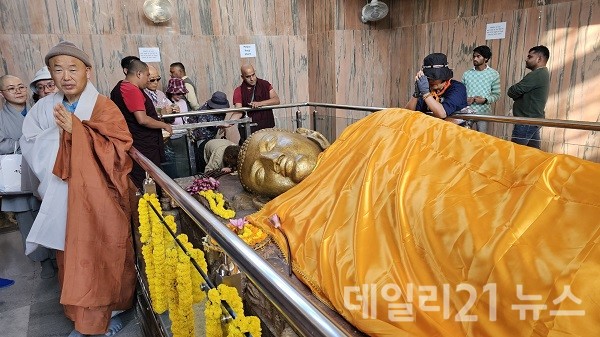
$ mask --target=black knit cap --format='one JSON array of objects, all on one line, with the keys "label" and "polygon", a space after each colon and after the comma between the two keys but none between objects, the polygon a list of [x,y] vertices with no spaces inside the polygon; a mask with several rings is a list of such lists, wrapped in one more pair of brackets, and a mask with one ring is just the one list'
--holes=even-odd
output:
[{"label": "black knit cap", "polygon": [[432,53],[424,58],[422,70],[426,77],[431,80],[450,80],[453,76],[453,72],[448,66],[447,58],[445,54],[441,53]]}]

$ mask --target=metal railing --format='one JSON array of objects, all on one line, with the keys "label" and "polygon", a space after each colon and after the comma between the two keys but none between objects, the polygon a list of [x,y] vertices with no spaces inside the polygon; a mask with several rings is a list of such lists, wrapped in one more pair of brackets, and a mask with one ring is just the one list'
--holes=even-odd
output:
[{"label": "metal railing", "polygon": [[[548,119],[507,116],[488,115],[466,114],[456,113],[451,117],[469,120],[494,122],[516,124],[522,124],[575,129],[583,130],[600,131],[600,123],[594,122],[570,120]],[[269,106],[262,107],[258,109],[246,108],[238,108],[220,109],[200,111],[193,111],[175,114],[167,115],[169,117],[181,117],[206,114],[222,114],[230,112],[243,112],[244,114],[250,111],[254,111],[266,109],[277,109],[307,107],[319,107],[346,110],[353,110],[373,112],[379,111],[388,108],[380,107],[373,107],[335,104],[311,102],[305,102],[301,103],[294,103]],[[197,123],[197,127],[232,124],[244,124],[251,121],[244,119],[242,120],[233,120],[225,122],[217,122]],[[182,125],[172,127],[174,130],[190,128]]]}]

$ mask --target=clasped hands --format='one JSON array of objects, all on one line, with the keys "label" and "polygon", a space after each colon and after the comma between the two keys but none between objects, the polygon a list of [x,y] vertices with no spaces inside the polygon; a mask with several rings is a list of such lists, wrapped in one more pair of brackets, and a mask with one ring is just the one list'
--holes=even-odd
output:
[{"label": "clasped hands", "polygon": [[63,104],[58,103],[54,106],[53,113],[56,123],[62,132],[62,130],[72,134],[72,114],[65,108]]},{"label": "clasped hands", "polygon": [[467,104],[470,105],[474,103],[477,104],[483,104],[487,103],[487,99],[481,96],[475,96],[473,97],[468,97],[467,100]]}]

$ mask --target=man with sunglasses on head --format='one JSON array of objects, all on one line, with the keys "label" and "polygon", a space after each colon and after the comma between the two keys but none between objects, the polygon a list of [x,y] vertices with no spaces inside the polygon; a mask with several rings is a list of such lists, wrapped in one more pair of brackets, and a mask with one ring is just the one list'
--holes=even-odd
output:
[{"label": "man with sunglasses on head", "polygon": [[34,77],[29,86],[33,93],[32,97],[35,103],[40,99],[52,93],[58,92],[58,89],[55,84],[46,65],[36,72]]},{"label": "man with sunglasses on head", "polygon": [[[433,53],[424,58],[422,69],[415,75],[415,91],[412,97],[406,105],[407,109],[424,112],[438,118],[444,119],[459,111],[467,106],[467,96],[466,87],[460,82],[453,79],[453,71],[449,68],[446,55],[441,53]],[[449,119],[449,121],[455,122],[455,119]]]}]

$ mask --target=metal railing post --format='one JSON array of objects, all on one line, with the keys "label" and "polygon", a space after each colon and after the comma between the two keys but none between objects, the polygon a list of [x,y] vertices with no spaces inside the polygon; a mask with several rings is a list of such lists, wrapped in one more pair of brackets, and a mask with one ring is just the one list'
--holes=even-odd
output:
[{"label": "metal railing post", "polygon": [[301,128],[302,126],[302,119],[301,112],[298,108],[295,113],[296,113],[296,128]]}]

